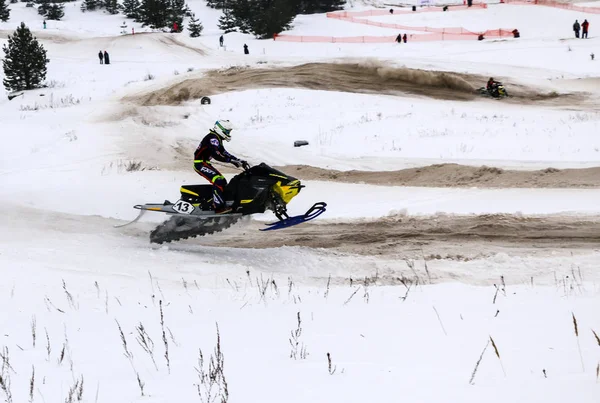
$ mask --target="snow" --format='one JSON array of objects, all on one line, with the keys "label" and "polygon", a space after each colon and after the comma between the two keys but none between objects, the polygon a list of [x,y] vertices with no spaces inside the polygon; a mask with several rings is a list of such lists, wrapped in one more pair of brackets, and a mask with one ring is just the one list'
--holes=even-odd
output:
[{"label": "snow", "polygon": [[[564,10],[547,7],[523,6],[508,5],[491,6],[486,9],[475,8],[465,10],[436,13],[394,14],[382,16],[365,17],[365,20],[419,27],[446,28],[451,27],[462,27],[473,32],[483,32],[494,29],[503,28],[518,28],[523,38],[532,39],[560,39],[574,37],[572,26],[576,18],[581,21],[585,18],[592,19],[595,14],[587,14],[577,11]],[[532,18],[532,11],[535,11],[535,18]],[[527,10],[527,7],[535,8],[535,10]],[[547,23],[552,20],[552,24]]]},{"label": "snow", "polygon": [[[369,256],[329,249],[294,247],[251,249],[208,246],[197,240],[160,246],[148,244],[148,233],[162,217],[152,216],[132,227],[117,230],[113,225],[134,218],[133,204],[177,198],[181,183],[203,183],[191,168],[191,154],[208,126],[224,114],[237,125],[229,150],[253,163],[300,164],[339,170],[385,170],[447,162],[528,169],[597,166],[599,161],[598,111],[531,103],[525,106],[492,101],[469,102],[439,101],[421,97],[313,91],[290,88],[232,91],[213,96],[209,107],[192,101],[180,106],[140,107],[122,99],[200,75],[207,69],[235,66],[282,66],[315,61],[352,61],[483,74],[518,78],[520,82],[553,90],[597,92],[598,67],[588,56],[598,48],[593,15],[590,40],[571,39],[571,21],[585,15],[546,7],[497,5],[481,10],[368,18],[405,24],[491,29],[516,24],[523,36],[517,40],[392,44],[314,44],[259,41],[237,32],[225,35],[226,48],[218,48],[217,11],[196,0],[188,3],[206,28],[201,38],[155,33],[129,20],[101,12],[80,13],[80,2],[66,3],[66,18],[42,28],[42,17],[22,3],[11,4],[11,21],[0,24],[0,46],[21,20],[29,25],[48,51],[50,87],[29,92],[13,100],[0,98],[0,198],[4,211],[0,218],[0,300],[3,356],[10,358],[1,373],[15,402],[65,400],[76,379],[83,379],[82,402],[198,402],[198,348],[207,363],[216,346],[218,322],[230,402],[312,402],[417,401],[595,403],[600,399],[596,373],[600,352],[594,333],[600,333],[599,249],[593,245],[574,250],[541,248],[480,254],[468,241],[456,250],[456,256],[416,261],[412,270],[406,255]],[[292,214],[300,214],[316,201],[327,201],[329,210],[314,222],[331,225],[407,216],[505,214],[534,215],[599,216],[599,189],[504,189],[391,187],[302,180],[307,187],[288,206]],[[298,16],[289,35],[390,35],[390,30],[313,16]],[[306,359],[290,359],[290,332],[296,329],[298,312],[302,321],[299,341],[306,346]],[[154,361],[135,339],[141,322],[154,342]],[[111,55],[111,66],[99,66],[96,53],[106,49]],[[131,161],[142,161],[144,171],[127,172]],[[308,147],[292,147],[298,138],[310,141]],[[117,323],[133,358],[127,358]],[[436,254],[435,245],[424,245],[424,254]],[[261,222],[274,219],[269,213],[252,218]],[[250,44],[251,56],[241,54],[244,42]],[[331,354],[333,375],[328,372],[327,352]],[[469,380],[485,347],[471,386]],[[242,234],[256,235],[240,223]],[[159,322],[162,302],[165,329]],[[134,27],[137,35],[121,35]]]}]

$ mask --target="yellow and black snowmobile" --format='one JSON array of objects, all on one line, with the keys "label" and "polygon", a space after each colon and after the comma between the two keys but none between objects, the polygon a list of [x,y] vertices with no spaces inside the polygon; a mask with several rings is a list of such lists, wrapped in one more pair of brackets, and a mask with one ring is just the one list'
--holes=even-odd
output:
[{"label": "yellow and black snowmobile", "polygon": [[200,185],[181,185],[180,190],[180,198],[174,203],[166,200],[162,203],[152,203],[133,206],[141,212],[131,223],[135,222],[147,211],[161,212],[173,216],[150,233],[150,242],[157,243],[169,242],[192,237],[201,236],[224,230],[234,224],[243,216],[259,213],[271,210],[280,221],[267,224],[267,228],[261,230],[273,230],[290,227],[314,219],[325,211],[326,203],[322,202],[315,203],[305,214],[291,217],[287,214],[287,205],[305,186],[297,179],[281,172],[261,162],[258,166],[249,167],[232,178],[225,188],[224,194],[227,206],[231,207],[232,211],[224,214],[215,214],[213,207],[213,188],[212,184]]}]

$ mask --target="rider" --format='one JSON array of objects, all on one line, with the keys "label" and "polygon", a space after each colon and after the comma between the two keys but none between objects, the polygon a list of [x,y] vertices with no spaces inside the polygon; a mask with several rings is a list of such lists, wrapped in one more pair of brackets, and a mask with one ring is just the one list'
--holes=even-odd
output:
[{"label": "rider", "polygon": [[197,148],[194,154],[194,171],[212,183],[213,187],[213,203],[216,215],[231,212],[232,209],[226,205],[224,197],[224,191],[227,184],[226,180],[217,169],[213,167],[210,161],[213,158],[219,161],[232,164],[238,168],[242,167],[247,170],[249,163],[234,156],[226,151],[223,145],[223,140],[230,141],[233,127],[229,120],[217,120],[214,126],[203,139]]},{"label": "rider", "polygon": [[487,90],[491,92],[495,87],[497,84],[493,77],[490,77],[487,83]]}]

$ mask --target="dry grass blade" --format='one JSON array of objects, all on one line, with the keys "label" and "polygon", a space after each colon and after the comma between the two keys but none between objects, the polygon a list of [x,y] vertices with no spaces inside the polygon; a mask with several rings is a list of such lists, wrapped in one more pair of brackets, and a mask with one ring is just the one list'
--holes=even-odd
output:
[{"label": "dry grass blade", "polygon": [[32,375],[30,379],[29,398],[29,402],[33,402],[34,397],[33,397],[35,385],[35,368],[33,365],[32,370]]},{"label": "dry grass blade", "polygon": [[592,329],[592,333],[593,333],[596,340],[599,346],[600,346],[600,338],[597,333],[593,330]]},{"label": "dry grass blade", "polygon": [[490,340],[494,349],[496,355],[499,360],[500,358],[500,356],[499,351],[497,347],[495,342],[491,336],[490,335]]},{"label": "dry grass blade", "polygon": [[115,320],[117,324],[121,341],[124,349],[124,354],[127,358],[131,360],[133,357],[132,353],[129,351],[127,341],[122,329],[118,321],[116,320]]},{"label": "dry grass blade", "polygon": [[477,372],[479,366],[490,343],[490,340],[488,340],[475,366],[470,379],[469,382],[469,384],[473,384],[473,382]]},{"label": "dry grass blade", "polygon": [[328,368],[328,372],[331,376],[332,375],[336,372],[337,366],[333,366],[331,356],[329,352],[327,352]]},{"label": "dry grass blade", "polygon": [[447,333],[444,327],[443,323],[437,310],[435,306],[433,306],[433,309],[435,312],[438,320],[445,335],[447,336]]},{"label": "dry grass blade", "polygon": [[572,315],[574,330],[577,342],[578,350],[579,353],[582,369],[585,373],[585,369],[584,362],[580,345],[579,339],[578,322],[573,312]]},{"label": "dry grass blade", "polygon": [[163,343],[165,347],[165,351],[164,355],[166,362],[166,363],[169,375],[171,371],[170,366],[169,350],[168,341],[166,335],[164,323],[164,316],[163,309],[162,300],[159,301],[160,318],[160,322],[162,333],[162,337]]},{"label": "dry grass blade", "polygon": [[506,376],[506,373],[500,356],[499,351],[495,342],[493,338],[490,335],[490,340],[495,352],[495,354],[497,357],[499,361],[504,375]]}]

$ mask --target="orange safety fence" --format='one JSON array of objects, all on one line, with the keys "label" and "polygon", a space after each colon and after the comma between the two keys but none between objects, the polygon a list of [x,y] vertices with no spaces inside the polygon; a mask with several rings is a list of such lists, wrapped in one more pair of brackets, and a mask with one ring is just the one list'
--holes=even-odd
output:
[{"label": "orange safety fence", "polygon": [[[383,9],[360,11],[344,11],[330,12],[326,14],[328,18],[355,17],[361,17],[378,16],[402,14],[410,14],[428,12],[443,12],[443,7],[434,6],[422,7],[420,9],[417,5],[416,11],[412,11],[408,9],[398,9],[392,7],[394,14],[390,14],[389,9]],[[448,5],[448,11],[454,11],[481,8],[488,8],[487,4],[483,3],[478,3],[470,7],[463,5]]]},{"label": "orange safety fence", "polygon": [[508,35],[500,35],[503,36],[511,36],[513,29],[504,29],[481,32],[473,32],[461,27],[440,28],[430,27],[419,27],[396,24],[377,22],[368,20],[363,18],[343,17],[336,16],[331,18],[335,18],[344,21],[385,28],[389,28],[393,29],[423,32],[469,35],[485,35],[489,32],[508,32]]},{"label": "orange safety fence", "polygon": [[[358,12],[347,11],[339,12],[331,12],[326,14],[327,18],[332,18],[349,22],[385,28],[408,31],[427,32],[428,34],[407,34],[408,41],[412,42],[454,40],[474,40],[479,39],[480,34],[484,37],[510,37],[514,36],[514,29],[500,29],[488,30],[484,32],[473,32],[461,27],[442,28],[426,27],[418,27],[372,21],[361,17],[391,15],[388,10],[367,10]],[[343,37],[321,36],[307,36],[285,35],[275,34],[274,40],[279,41],[309,43],[383,43],[394,42],[397,36],[361,36]],[[478,3],[472,7],[464,6],[451,6],[455,10],[464,10],[478,8],[487,8],[487,4],[483,3]],[[428,12],[443,11],[443,7],[427,7],[418,10],[421,12]],[[413,13],[412,11],[403,11],[399,14],[406,14]]]},{"label": "orange safety fence", "polygon": [[567,3],[563,3],[555,1],[545,0],[533,0],[529,1],[523,0],[501,0],[501,2],[506,4],[525,5],[538,5],[551,7],[593,14],[600,14],[600,8],[594,7],[588,7],[578,6],[571,4]]},{"label": "orange safety fence", "polygon": [[[342,37],[320,36],[307,36],[285,35],[275,34],[274,41],[305,43],[390,43],[395,42],[397,36],[364,36]],[[407,34],[407,42],[416,42],[454,40],[477,40],[480,34],[472,34],[448,33],[438,32],[427,34]],[[504,37],[513,36],[512,31],[499,29],[487,31],[481,35],[492,37]]]}]

